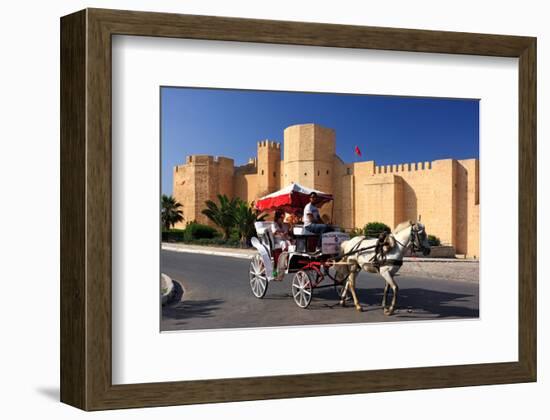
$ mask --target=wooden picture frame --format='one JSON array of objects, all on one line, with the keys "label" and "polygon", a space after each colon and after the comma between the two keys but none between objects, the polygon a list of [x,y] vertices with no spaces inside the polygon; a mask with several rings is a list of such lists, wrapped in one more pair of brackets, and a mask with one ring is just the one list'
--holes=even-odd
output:
[{"label": "wooden picture frame", "polygon": [[[85,410],[92,410],[343,394],[525,382],[536,381],[536,38],[528,37],[355,26],[93,9],[87,9],[61,18],[61,401]],[[369,49],[508,57],[519,57],[519,198],[519,301],[518,362],[513,362],[313,374],[119,385],[112,385],[111,313],[111,170],[111,38],[116,34],[129,35]]]}]

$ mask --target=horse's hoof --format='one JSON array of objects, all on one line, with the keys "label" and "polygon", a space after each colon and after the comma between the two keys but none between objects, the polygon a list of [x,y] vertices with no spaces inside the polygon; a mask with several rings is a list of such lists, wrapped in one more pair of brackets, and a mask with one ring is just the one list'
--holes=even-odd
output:
[{"label": "horse's hoof", "polygon": [[344,307],[345,305],[345,300],[340,300],[339,305],[340,303],[340,306]]},{"label": "horse's hoof", "polygon": [[384,310],[384,314],[388,316],[389,316],[393,315],[394,311],[394,308],[385,308]]},{"label": "horse's hoof", "polygon": [[364,311],[362,310],[364,309],[360,306],[356,306],[356,310],[360,312]]}]

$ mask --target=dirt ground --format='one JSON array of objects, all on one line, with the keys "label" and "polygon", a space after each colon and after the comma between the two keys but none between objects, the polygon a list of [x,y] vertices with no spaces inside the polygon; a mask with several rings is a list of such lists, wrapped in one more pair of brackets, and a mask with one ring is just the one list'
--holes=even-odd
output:
[{"label": "dirt ground", "polygon": [[412,275],[430,278],[442,278],[452,280],[470,281],[477,282],[479,281],[479,262],[460,262],[456,261],[450,262],[426,262],[406,261],[398,273],[402,275]]}]

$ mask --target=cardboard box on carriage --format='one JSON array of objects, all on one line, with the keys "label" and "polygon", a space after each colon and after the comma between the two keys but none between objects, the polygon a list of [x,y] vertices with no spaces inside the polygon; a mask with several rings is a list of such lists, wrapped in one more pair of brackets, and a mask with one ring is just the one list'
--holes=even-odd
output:
[{"label": "cardboard box on carriage", "polygon": [[340,251],[340,247],[341,243],[345,241],[350,239],[349,235],[343,232],[329,232],[322,235],[322,239],[321,244],[323,254],[338,254]]}]

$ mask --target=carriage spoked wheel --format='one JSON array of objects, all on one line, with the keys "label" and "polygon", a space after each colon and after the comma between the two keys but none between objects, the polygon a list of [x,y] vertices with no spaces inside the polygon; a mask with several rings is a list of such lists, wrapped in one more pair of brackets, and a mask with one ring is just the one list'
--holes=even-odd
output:
[{"label": "carriage spoked wheel", "polygon": [[312,283],[310,277],[306,271],[300,270],[293,276],[292,285],[292,295],[296,304],[301,308],[307,308],[312,300]]},{"label": "carriage spoked wheel", "polygon": [[250,286],[253,294],[255,297],[260,299],[264,297],[267,291],[268,283],[265,266],[260,256],[261,255],[255,255],[250,264],[249,273]]}]

